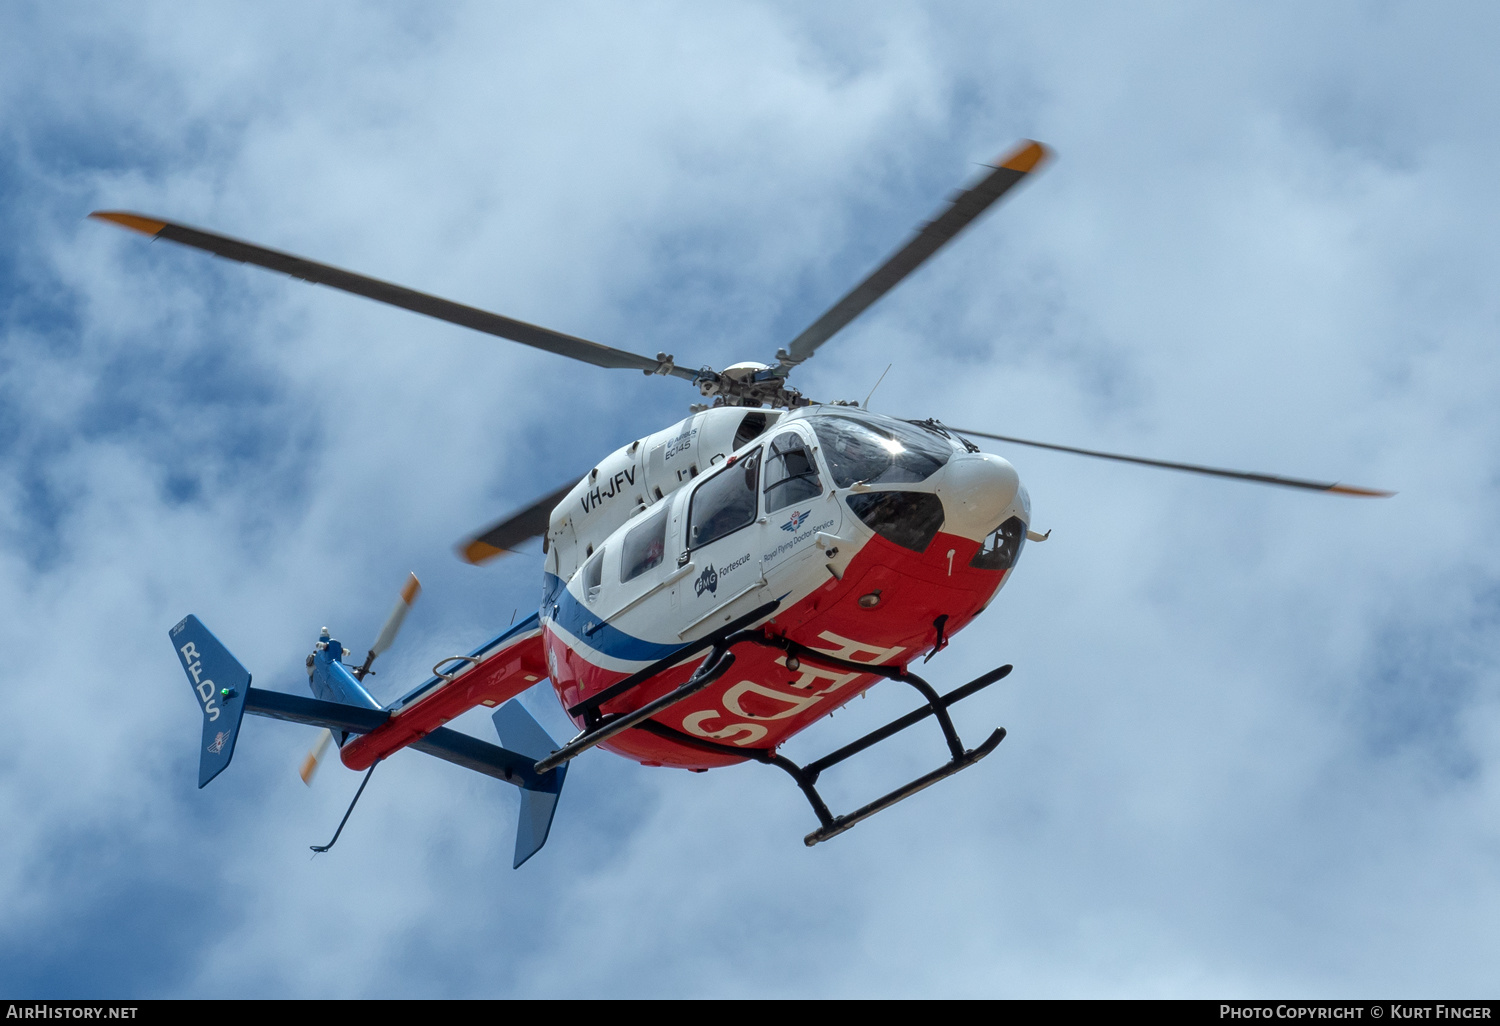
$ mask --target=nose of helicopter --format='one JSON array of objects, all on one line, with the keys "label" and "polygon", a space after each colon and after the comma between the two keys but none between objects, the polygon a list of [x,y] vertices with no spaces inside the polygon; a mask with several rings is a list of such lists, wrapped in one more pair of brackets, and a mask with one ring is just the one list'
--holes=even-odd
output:
[{"label": "nose of helicopter", "polygon": [[1015,501],[1021,486],[1017,472],[1008,461],[996,455],[985,453],[955,454],[943,469],[937,492],[944,509],[944,532],[979,540],[994,530],[1002,515]]}]

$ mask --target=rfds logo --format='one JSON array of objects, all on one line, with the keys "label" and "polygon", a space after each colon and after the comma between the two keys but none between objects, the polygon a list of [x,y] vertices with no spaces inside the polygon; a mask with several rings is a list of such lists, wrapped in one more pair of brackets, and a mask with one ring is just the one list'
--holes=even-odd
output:
[{"label": "rfds logo", "polygon": [[230,732],[222,731],[217,733],[213,741],[207,747],[208,752],[216,755],[221,753],[225,744],[230,736]]},{"label": "rfds logo", "polygon": [[700,596],[706,591],[716,595],[718,576],[713,565],[709,563],[694,583],[695,595]]},{"label": "rfds logo", "polygon": [[788,532],[794,532],[801,526],[810,515],[810,511],[798,511],[794,510],[787,521],[781,525],[781,529]]}]

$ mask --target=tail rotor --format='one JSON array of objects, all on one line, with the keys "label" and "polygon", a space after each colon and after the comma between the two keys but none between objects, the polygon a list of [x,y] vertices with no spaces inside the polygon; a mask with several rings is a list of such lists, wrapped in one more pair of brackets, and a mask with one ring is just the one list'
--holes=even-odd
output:
[{"label": "tail rotor", "polygon": [[408,578],[401,588],[397,602],[383,625],[369,651],[363,665],[353,673],[357,679],[362,679],[368,673],[375,659],[390,648],[421,588],[420,582],[414,573],[409,573]]},{"label": "tail rotor", "polygon": [[[371,668],[375,659],[390,648],[421,589],[420,581],[414,573],[409,574],[400,591],[397,602],[378,633],[363,664],[351,672],[355,679],[362,681],[365,676],[373,672]],[[310,787],[317,770],[333,741],[333,732],[325,728],[319,735],[300,766],[299,775],[305,785]]]},{"label": "tail rotor", "polygon": [[329,728],[323,728],[320,733],[317,740],[304,759],[299,770],[299,775],[305,785],[310,787],[314,776],[321,760],[325,755],[333,740],[333,733]]}]

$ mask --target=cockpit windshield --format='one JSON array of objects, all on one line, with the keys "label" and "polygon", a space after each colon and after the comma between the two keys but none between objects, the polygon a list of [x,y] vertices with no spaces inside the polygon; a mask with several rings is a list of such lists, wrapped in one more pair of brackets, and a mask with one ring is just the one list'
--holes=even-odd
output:
[{"label": "cockpit windshield", "polygon": [[822,453],[837,487],[845,488],[858,482],[888,484],[921,482],[945,465],[954,450],[945,439],[914,426],[884,418],[868,420],[840,414],[808,416],[822,448]]}]

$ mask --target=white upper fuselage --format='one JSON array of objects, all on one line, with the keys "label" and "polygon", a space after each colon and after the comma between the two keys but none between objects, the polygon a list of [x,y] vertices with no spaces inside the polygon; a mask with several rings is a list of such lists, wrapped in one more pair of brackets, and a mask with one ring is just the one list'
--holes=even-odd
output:
[{"label": "white upper fuselage", "polygon": [[546,571],[567,581],[606,539],[635,516],[651,508],[700,475],[716,468],[738,449],[766,432],[785,411],[721,407],[700,412],[611,453],[574,487],[552,512],[548,529]]},{"label": "white upper fuselage", "polygon": [[[845,570],[876,532],[846,505],[851,496],[925,492],[941,502],[937,515],[943,534],[983,542],[1008,520],[1030,521],[1029,500],[1012,466],[996,455],[973,453],[940,434],[847,407],[820,407],[794,412],[724,407],[705,411],[613,452],[554,509],[549,529],[546,566],[549,598],[541,618],[594,666],[628,673],[774,598],[788,607]],[[831,462],[813,422],[827,417],[920,433],[943,464],[920,480],[855,482]],[[748,500],[755,512],[723,535],[696,541],[695,496],[720,474],[741,474],[758,479]],[[812,456],[815,483],[793,503],[777,501],[764,484],[775,475],[775,447],[794,435]],[[640,543],[630,540],[665,520],[645,570]]]}]

